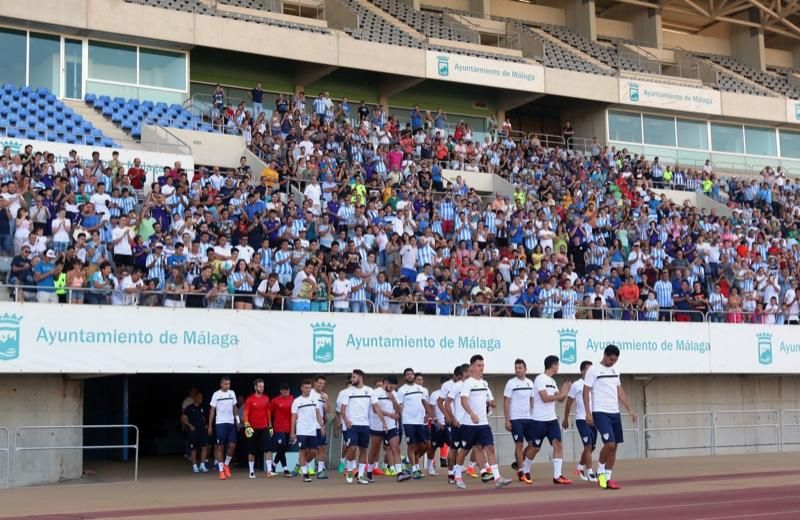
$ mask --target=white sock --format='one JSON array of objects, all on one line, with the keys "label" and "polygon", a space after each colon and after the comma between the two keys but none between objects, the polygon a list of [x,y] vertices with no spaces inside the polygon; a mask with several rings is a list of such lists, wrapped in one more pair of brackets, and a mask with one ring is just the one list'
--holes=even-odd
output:
[{"label": "white sock", "polygon": [[417,471],[420,469],[418,464],[414,464],[412,467],[412,471],[416,472]]},{"label": "white sock", "polygon": [[611,469],[607,469],[605,472],[607,480],[611,480],[612,476],[612,471]]},{"label": "white sock", "polygon": [[599,463],[598,466],[598,470],[597,468],[598,475],[605,474],[605,464]]},{"label": "white sock", "polygon": [[325,463],[321,461],[318,461],[317,466],[317,471],[320,472],[325,470]]},{"label": "white sock", "polygon": [[578,464],[577,467],[578,471],[582,472],[586,470],[585,465],[581,464]]},{"label": "white sock", "polygon": [[345,463],[346,461],[347,460],[343,457],[341,458],[340,459],[340,463]]},{"label": "white sock", "polygon": [[434,464],[433,460],[428,460],[427,464],[427,468],[429,471],[433,471],[434,469]]},{"label": "white sock", "polygon": [[371,463],[367,463],[366,470],[369,474],[370,473],[372,472],[375,465],[376,464]]},{"label": "white sock", "polygon": [[272,460],[267,460],[266,462],[267,470],[269,473],[273,472],[273,464]]},{"label": "white sock", "polygon": [[193,471],[199,471],[198,465],[197,464],[194,464],[192,465]]},{"label": "white sock", "polygon": [[471,461],[468,466],[472,469],[476,468],[476,463]]},{"label": "white sock", "polygon": [[495,464],[491,466],[491,472],[494,478],[494,480],[500,480],[501,476],[499,470],[499,468],[497,464]]},{"label": "white sock", "polygon": [[224,471],[224,467],[222,462],[220,462],[218,463],[219,471],[222,472]]},{"label": "white sock", "polygon": [[527,474],[527,473],[531,473],[532,467],[534,461],[533,459],[525,458],[524,462],[523,463],[523,472]]},{"label": "white sock", "polygon": [[395,471],[398,473],[402,472],[402,464],[395,464],[394,467]]},{"label": "white sock", "polygon": [[226,455],[224,464],[229,466],[232,459],[232,457],[231,456],[227,456]]},{"label": "white sock", "polygon": [[355,460],[349,460],[348,462],[347,460],[348,470],[351,471],[355,471],[357,464]]},{"label": "white sock", "polygon": [[205,463],[201,463],[199,466],[200,469],[203,470],[207,470],[206,465],[205,467]]},{"label": "white sock", "polygon": [[306,472],[309,473],[313,470],[314,465],[313,461],[309,461],[306,465]]},{"label": "white sock", "polygon": [[250,473],[254,473],[255,463],[254,461],[248,461]]},{"label": "white sock", "polygon": [[557,479],[558,478],[562,475],[562,469],[563,459],[558,458],[560,459],[553,459],[553,478]]},{"label": "white sock", "polygon": [[366,468],[366,464],[359,464],[358,467],[358,475],[359,477],[363,477],[365,473]]},{"label": "white sock", "polygon": [[455,464],[453,469],[455,478],[457,479],[461,479],[462,477],[462,466],[458,464]]}]

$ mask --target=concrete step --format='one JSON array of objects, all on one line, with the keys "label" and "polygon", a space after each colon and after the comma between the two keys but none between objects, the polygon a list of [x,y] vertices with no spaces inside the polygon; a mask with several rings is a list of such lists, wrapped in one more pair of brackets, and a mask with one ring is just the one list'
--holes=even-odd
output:
[{"label": "concrete step", "polygon": [[122,147],[127,149],[138,150],[145,150],[141,143],[133,139],[124,131],[89,105],[81,100],[64,100],[64,103],[85,119],[91,122],[95,127],[99,129],[108,137],[112,139]]},{"label": "concrete step", "polygon": [[421,33],[411,26],[375,5],[367,0],[356,0],[357,3],[378,16],[407,33],[413,37],[422,40],[426,40],[427,36]]},{"label": "concrete step", "polygon": [[585,61],[599,68],[606,70],[613,70],[612,68],[599,60],[576,48],[566,44],[556,37],[551,35],[545,31],[534,27],[529,27],[528,29],[537,36],[546,41],[548,44],[558,46],[567,50],[580,57]]}]

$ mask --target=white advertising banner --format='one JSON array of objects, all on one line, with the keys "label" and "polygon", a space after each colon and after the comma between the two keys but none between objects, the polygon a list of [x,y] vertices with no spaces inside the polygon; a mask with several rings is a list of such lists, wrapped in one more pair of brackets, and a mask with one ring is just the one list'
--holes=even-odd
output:
[{"label": "white advertising banner", "polygon": [[786,117],[787,122],[791,123],[800,124],[800,101],[786,98]]},{"label": "white advertising banner", "polygon": [[722,373],[800,373],[800,330],[794,326],[782,326],[731,324],[710,324],[710,337],[720,355],[714,356],[714,371]]},{"label": "white advertising banner", "polygon": [[119,152],[119,159],[127,171],[132,165],[135,158],[141,159],[141,166],[147,174],[149,179],[154,179],[154,176],[162,174],[165,166],[173,166],[176,161],[180,161],[182,168],[189,171],[194,169],[194,161],[192,155],[134,150],[123,148],[110,148],[99,146],[92,146],[4,137],[0,137],[0,145],[11,148],[12,154],[18,153],[24,150],[24,147],[30,144],[35,152],[49,152],[55,154],[55,163],[59,168],[65,165],[70,150],[75,150],[83,161],[87,163],[91,161],[92,152],[97,151],[100,155],[100,159],[105,162],[111,160],[113,151]]},{"label": "white advertising banner", "polygon": [[619,91],[620,103],[640,106],[717,115],[721,115],[721,97],[719,92],[711,89],[672,85],[626,78],[619,78]]},{"label": "white advertising banner", "polygon": [[[0,372],[11,373],[271,373],[346,373],[357,367],[369,373],[399,372],[408,365],[427,373],[448,373],[475,354],[484,355],[489,373],[512,373],[515,358],[524,358],[533,371],[539,369],[546,355],[559,355],[563,373],[578,373],[581,360],[599,360],[606,345],[614,342],[622,351],[619,368],[626,373],[651,374],[709,373],[713,370],[707,323],[668,324],[637,322],[383,315],[115,307],[5,303],[0,311]],[[758,366],[753,355],[751,368]]]},{"label": "white advertising banner", "polygon": [[464,83],[531,92],[544,92],[545,87],[544,78],[544,67],[537,64],[521,63],[489,59],[432,51],[426,51],[426,78],[431,79]]}]

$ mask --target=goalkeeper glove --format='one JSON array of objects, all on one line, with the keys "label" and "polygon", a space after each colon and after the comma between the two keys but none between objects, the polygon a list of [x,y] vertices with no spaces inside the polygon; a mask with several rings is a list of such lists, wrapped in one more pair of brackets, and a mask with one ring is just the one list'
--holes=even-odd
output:
[{"label": "goalkeeper glove", "polygon": [[245,423],[245,429],[244,433],[246,438],[250,438],[252,437],[254,433],[254,429],[251,427],[249,423]]}]

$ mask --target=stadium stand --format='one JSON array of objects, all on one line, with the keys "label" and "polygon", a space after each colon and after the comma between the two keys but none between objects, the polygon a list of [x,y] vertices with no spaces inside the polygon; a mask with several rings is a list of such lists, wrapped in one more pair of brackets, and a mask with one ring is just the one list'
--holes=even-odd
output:
[{"label": "stadium stand", "polygon": [[471,42],[470,32],[467,27],[461,26],[452,20],[445,20],[442,13],[425,9],[416,10],[396,0],[368,0],[374,5],[413,28],[429,37],[447,40]]},{"label": "stadium stand", "polygon": [[[793,99],[800,99],[800,91],[790,84],[788,80],[782,75],[756,70],[741,63],[728,56],[724,56],[710,54],[701,56],[722,67],[754,82],[768,90]],[[754,89],[750,89],[750,93],[762,95]]]},{"label": "stadium stand", "polygon": [[556,38],[567,46],[575,49],[586,54],[612,68],[638,72],[648,72],[637,63],[624,56],[620,55],[614,47],[591,41],[581,36],[570,31],[566,28],[547,24],[541,24],[538,27],[548,34]]},{"label": "stadium stand", "polygon": [[141,124],[158,124],[158,126],[210,132],[214,130],[211,124],[204,123],[199,116],[193,116],[190,111],[177,104],[168,105],[162,102],[142,101],[135,99],[126,99],[119,97],[113,99],[109,96],[97,96],[88,93],[85,97],[85,102],[134,138],[141,138]]},{"label": "stadium stand", "polygon": [[116,146],[115,142],[108,138],[88,121],[68,107],[47,89],[43,88],[34,89],[27,86],[19,88],[10,84],[4,84],[0,96],[0,133],[6,137],[97,146],[112,147]]},{"label": "stadium stand", "polygon": [[340,0],[345,5],[357,15],[359,27],[345,31],[354,38],[359,39],[392,45],[396,45],[414,48],[422,48],[422,42],[399,27],[390,23],[386,18],[379,16],[360,3],[358,0]]}]

